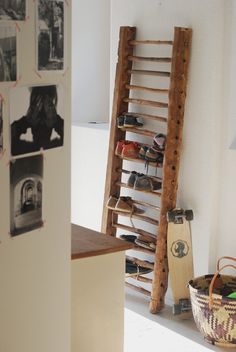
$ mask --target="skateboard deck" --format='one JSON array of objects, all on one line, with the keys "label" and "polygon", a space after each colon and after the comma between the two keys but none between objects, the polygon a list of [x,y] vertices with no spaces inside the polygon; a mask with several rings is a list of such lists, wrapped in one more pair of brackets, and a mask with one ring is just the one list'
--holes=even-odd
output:
[{"label": "skateboard deck", "polygon": [[167,249],[168,259],[170,280],[173,296],[174,303],[173,310],[173,314],[178,315],[182,318],[187,318],[192,316],[189,290],[187,286],[188,282],[193,278],[193,262],[192,247],[190,227],[189,221],[193,219],[193,214],[192,210],[183,211],[182,209],[175,209],[167,213],[168,226],[167,235],[167,243],[168,251]]}]

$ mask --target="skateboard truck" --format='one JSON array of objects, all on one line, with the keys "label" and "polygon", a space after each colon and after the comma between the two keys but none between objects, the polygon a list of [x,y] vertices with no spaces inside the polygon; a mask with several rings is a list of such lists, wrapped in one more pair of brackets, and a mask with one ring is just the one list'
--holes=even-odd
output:
[{"label": "skateboard truck", "polygon": [[173,314],[176,315],[181,315],[179,314],[185,313],[191,311],[191,303],[190,299],[186,298],[187,299],[181,299],[179,300],[179,304],[174,304],[173,309]]},{"label": "skateboard truck", "polygon": [[175,210],[168,211],[167,214],[167,221],[169,222],[173,222],[176,224],[182,224],[183,222],[183,218],[184,218],[188,221],[194,220],[193,219],[193,211],[191,210],[185,210],[185,211],[182,209],[173,209]]}]

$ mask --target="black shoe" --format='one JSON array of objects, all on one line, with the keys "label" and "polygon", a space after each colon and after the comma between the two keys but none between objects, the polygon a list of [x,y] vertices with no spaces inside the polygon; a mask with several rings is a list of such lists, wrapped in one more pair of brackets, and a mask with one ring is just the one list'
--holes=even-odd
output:
[{"label": "black shoe", "polygon": [[137,118],[131,115],[125,115],[124,117],[124,121],[123,126],[128,128],[137,127],[142,127],[143,125],[143,123],[138,122]]},{"label": "black shoe", "polygon": [[122,239],[132,243],[135,243],[135,241],[137,238],[137,236],[133,235],[127,235],[123,234],[119,237]]},{"label": "black shoe", "polygon": [[121,115],[117,117],[117,127],[119,128],[123,128],[124,126],[124,120],[125,116],[123,115]]}]

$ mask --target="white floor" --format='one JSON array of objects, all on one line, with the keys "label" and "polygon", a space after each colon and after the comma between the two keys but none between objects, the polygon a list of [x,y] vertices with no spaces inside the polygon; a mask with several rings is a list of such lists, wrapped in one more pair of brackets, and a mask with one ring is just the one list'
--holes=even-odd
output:
[{"label": "white floor", "polygon": [[172,315],[172,311],[171,307],[167,305],[165,309],[160,314],[156,315],[149,313],[148,306],[148,299],[128,289],[127,288],[126,295],[125,324],[125,337],[124,352],[157,352],[168,351],[181,352],[199,352],[222,351],[227,351],[230,349],[216,347],[211,345],[205,341],[197,329],[193,320],[181,320]]}]

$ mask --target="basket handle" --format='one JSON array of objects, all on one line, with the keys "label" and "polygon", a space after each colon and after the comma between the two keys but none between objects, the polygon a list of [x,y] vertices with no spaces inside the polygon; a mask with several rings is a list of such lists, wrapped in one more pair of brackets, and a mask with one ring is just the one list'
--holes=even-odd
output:
[{"label": "basket handle", "polygon": [[211,283],[209,287],[209,308],[212,309],[213,301],[213,296],[212,298],[214,283],[215,285],[215,281],[220,272],[227,267],[230,267],[236,269],[236,266],[231,264],[227,264],[222,267],[217,271],[216,272],[213,277]]},{"label": "basket handle", "polygon": [[229,256],[222,256],[222,257],[218,259],[217,264],[217,271],[221,270],[220,269],[220,264],[221,260],[226,259],[231,260],[236,262],[236,258]]}]

